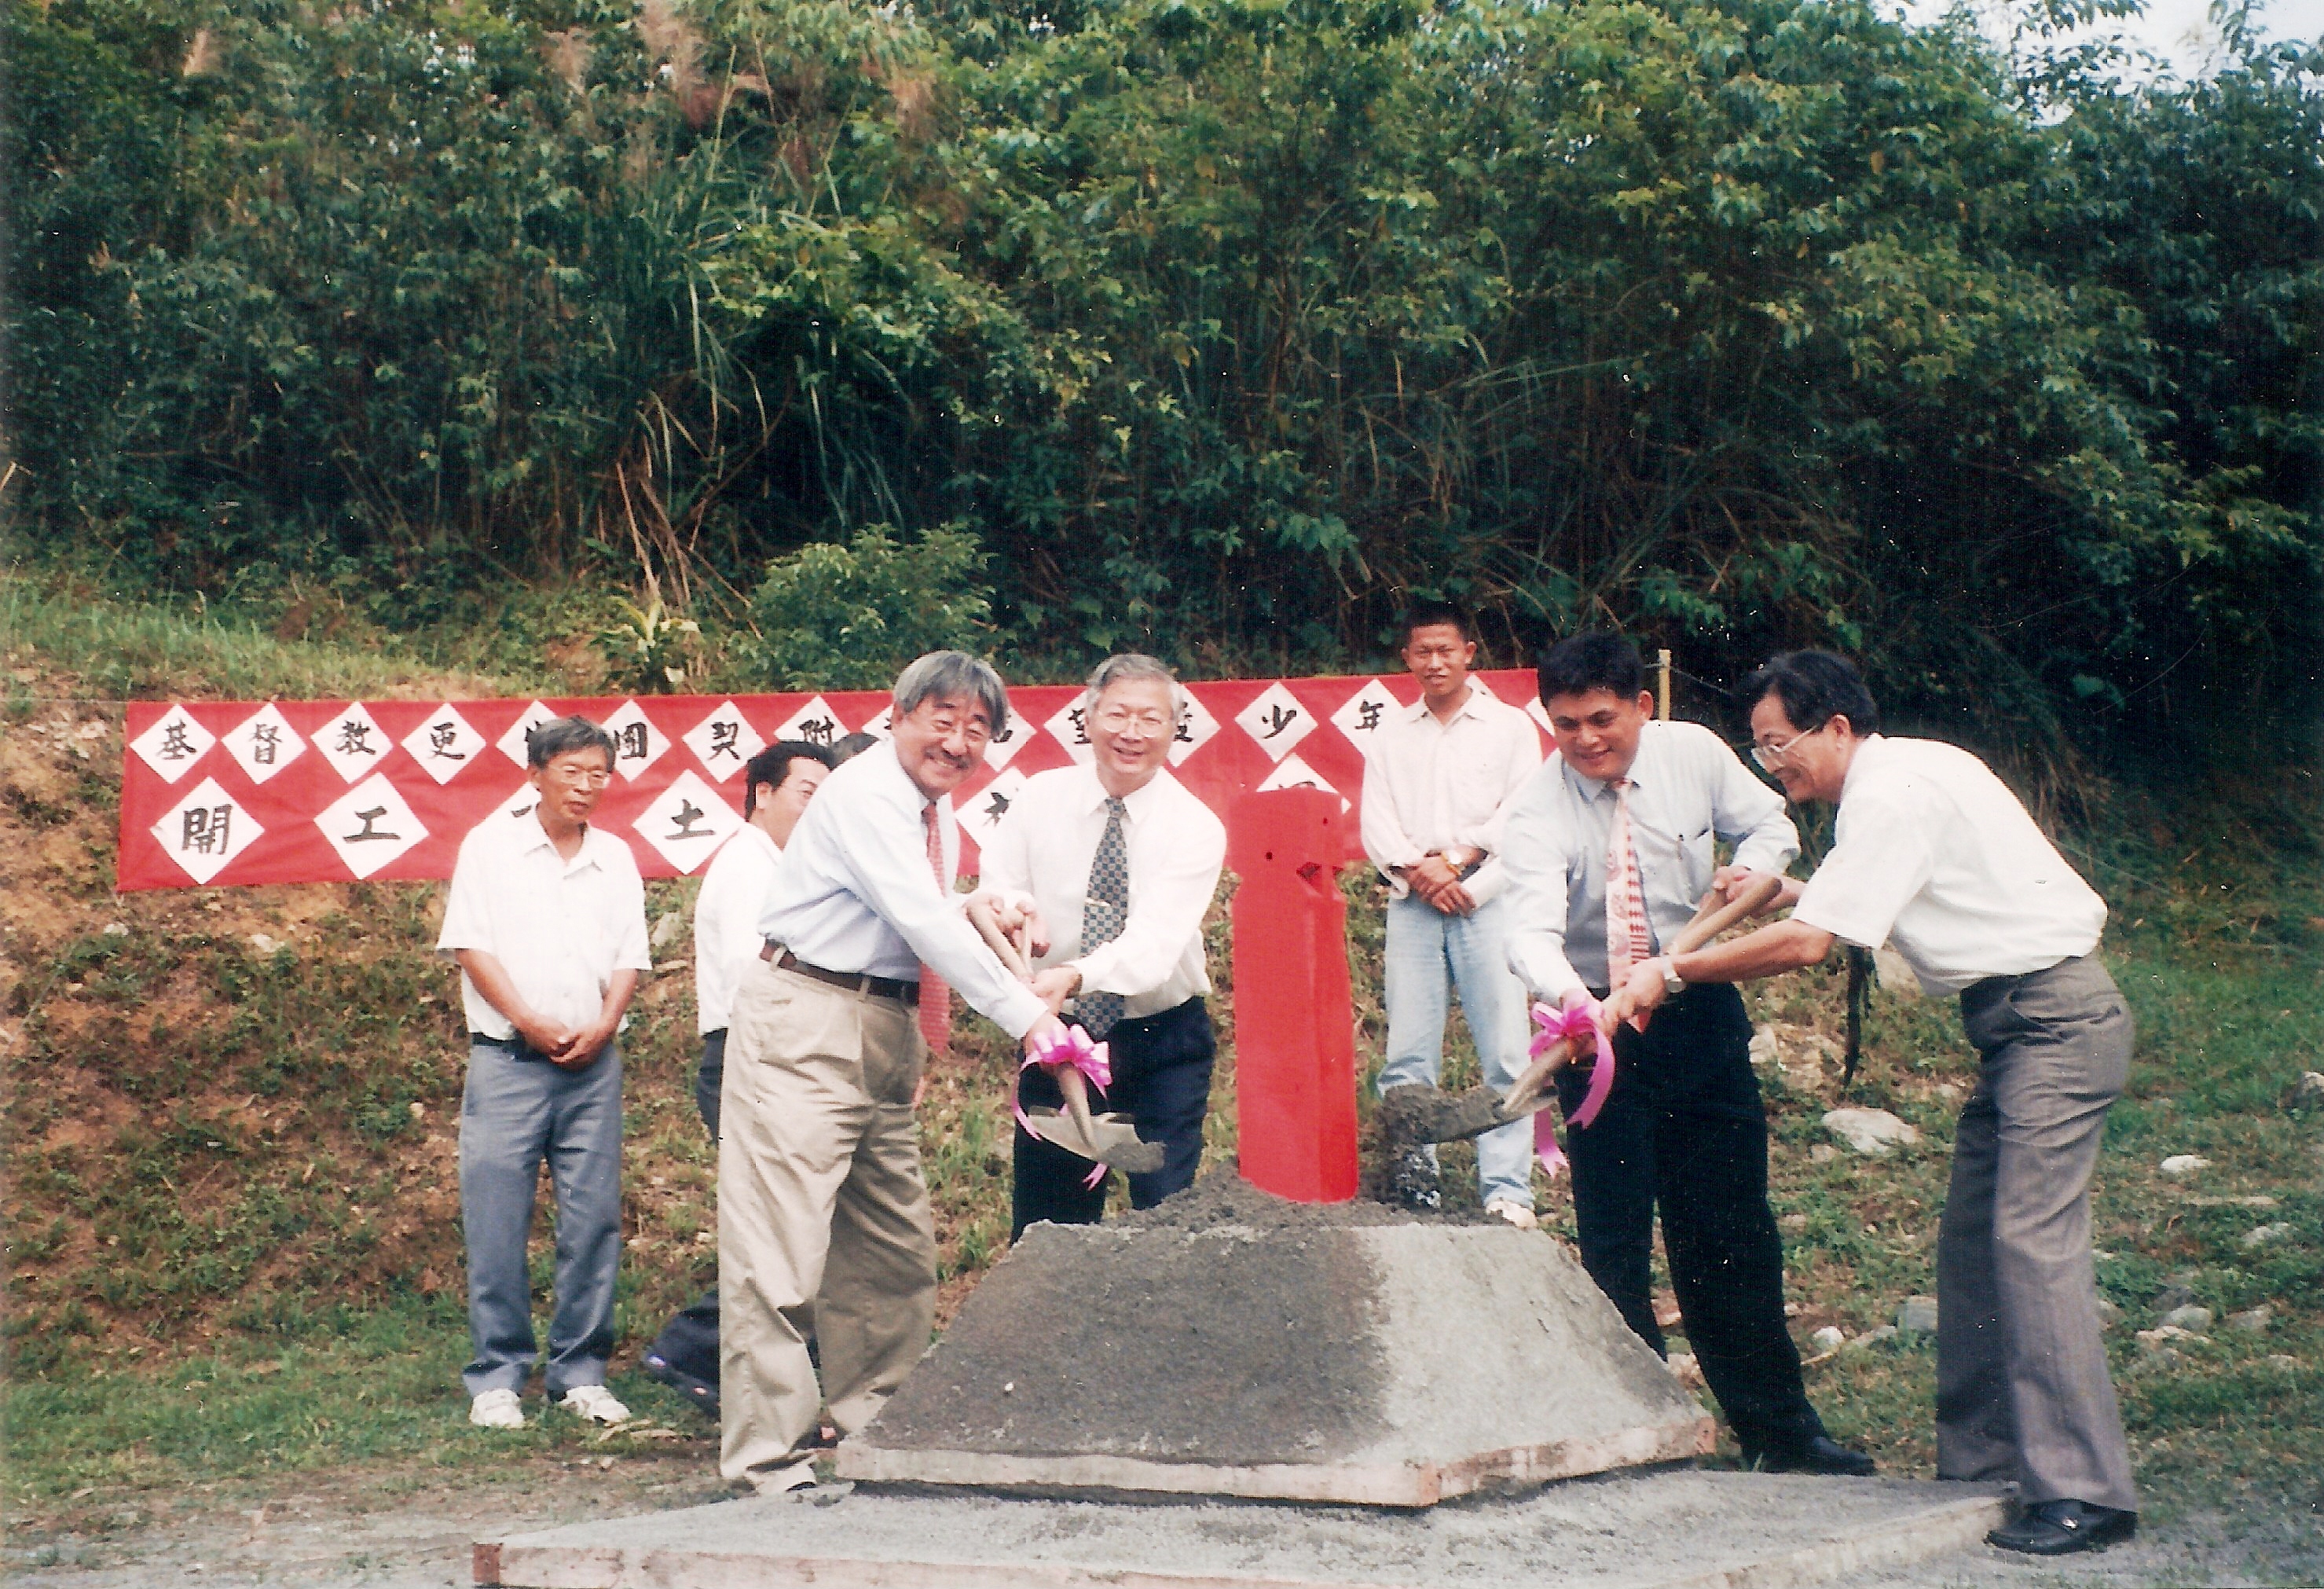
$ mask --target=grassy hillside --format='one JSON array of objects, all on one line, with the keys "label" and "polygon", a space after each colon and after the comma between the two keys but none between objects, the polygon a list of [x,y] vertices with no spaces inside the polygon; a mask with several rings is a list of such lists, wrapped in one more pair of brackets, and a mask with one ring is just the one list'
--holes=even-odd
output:
[{"label": "grassy hillside", "polygon": [[[7,1429],[17,1502],[51,1507],[88,1488],[381,1458],[438,1464],[489,1455],[463,1428],[454,1372],[464,1353],[455,1142],[461,1055],[456,979],[429,951],[441,890],[401,884],[111,892],[121,714],[90,681],[106,664],[180,694],[516,688],[531,679],[446,678],[395,659],[165,617],[37,608],[8,605],[0,751],[0,1055],[5,1055]],[[2098,1184],[2100,1283],[2121,1315],[2109,1337],[2144,1474],[2166,1491],[2315,1492],[2324,1453],[2324,1122],[2287,1112],[2284,1091],[2324,1050],[2313,797],[2295,786],[2268,806],[2267,823],[2124,818],[2078,853],[2117,906],[2107,952],[2141,1021],[2132,1092],[2114,1111]],[[1836,1095],[1840,998],[1834,978],[1810,973],[1754,993],[1774,1048],[1764,1066],[1798,1335],[1836,1325],[1851,1344],[1812,1352],[1811,1386],[1834,1427],[1904,1472],[1930,1469],[1932,1351],[1926,1339],[1856,1340],[1933,1284],[1932,1257],[1955,1108],[1975,1077],[1951,1008],[1884,992],[1873,1003],[1866,1069],[1850,1101],[1887,1106],[1922,1130],[1921,1143],[1881,1162],[1838,1148],[1820,1120]],[[686,1437],[700,1427],[627,1367],[662,1318],[712,1273],[714,1158],[691,1106],[690,882],[650,884],[658,963],[628,1038],[627,1231],[617,1387]],[[968,1017],[922,1118],[942,1246],[945,1317],[1006,1239],[1007,1053],[991,1029]],[[1377,1062],[1379,898],[1366,878],[1348,879],[1363,1060]],[[2214,1311],[2207,1335],[2142,1344],[2160,1310],[2187,1298]],[[1211,1131],[1219,1160],[1233,1152],[1231,1021]],[[588,1443],[587,1433],[555,1418],[522,1439],[539,1448]],[[2210,1160],[2190,1179],[2165,1178],[2160,1161],[2183,1152]],[[1224,910],[1213,916],[1213,965],[1226,986]],[[1563,1187],[1543,1188],[1552,1228],[1571,1227]],[[1465,1151],[1452,1150],[1448,1185],[1472,1197]],[[2227,1315],[2265,1307],[2255,1328],[2229,1327]]]}]

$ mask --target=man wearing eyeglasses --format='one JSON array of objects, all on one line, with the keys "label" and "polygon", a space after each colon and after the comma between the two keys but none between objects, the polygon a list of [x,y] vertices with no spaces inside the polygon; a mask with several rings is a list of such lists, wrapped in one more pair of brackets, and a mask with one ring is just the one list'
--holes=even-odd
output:
[{"label": "man wearing eyeglasses", "polygon": [[[1073,1001],[1073,1019],[1109,1049],[1112,1081],[1103,1106],[1133,1117],[1140,1139],[1166,1146],[1161,1169],[1127,1177],[1132,1206],[1146,1209],[1192,1183],[1200,1163],[1214,1055],[1202,928],[1222,869],[1227,836],[1221,820],[1167,771],[1168,754],[1185,706],[1184,690],[1159,661],[1132,652],[1109,658],[1090,674],[1084,703],[1091,761],[1036,774],[1019,790],[981,853],[981,889],[1001,904],[1004,922],[1023,920],[1030,931],[1037,993]],[[1092,1164],[1019,1126],[1015,1132],[1011,1241],[1035,1222],[1098,1223],[1108,1194],[1106,1178],[1091,1181]],[[1052,1072],[1038,1065],[1019,1073],[1019,1105],[1057,1107],[1062,1098]]]},{"label": "man wearing eyeglasses", "polygon": [[[1672,1283],[1690,1345],[1748,1462],[1767,1470],[1858,1476],[1874,1471],[1871,1459],[1831,1439],[1804,1390],[1801,1361],[1784,1320],[1782,1242],[1767,1195],[1765,1112],[1748,1054],[1752,1027],[1736,990],[1715,986],[1690,992],[1643,1029],[1612,1031],[1617,1073],[1601,1112],[1588,1126],[1568,1123],[1577,1242],[1585,1267],[1630,1325],[1659,1354],[1665,1347],[1650,1290],[1652,1240],[1658,1211]],[[1637,649],[1618,635],[1588,633],[1560,642],[1541,659],[1537,683],[1558,750],[1517,795],[1502,830],[1514,910],[1508,963],[1537,1000],[1571,1007],[1618,986],[1684,927],[1707,891],[1739,895],[1758,874],[1781,875],[1799,848],[1783,804],[1710,729],[1690,723],[1656,721]],[[1570,1067],[1557,1083],[1569,1123],[1585,1096],[1586,1072]],[[1730,865],[1716,864],[1716,840],[1735,845]]]},{"label": "man wearing eyeglasses", "polygon": [[2126,1084],[2133,1025],[2116,986],[2094,956],[2107,911],[2102,900],[2066,863],[2008,788],[1975,755],[1940,742],[1881,736],[1877,705],[1854,668],[1841,658],[1812,650],[1778,656],[1746,681],[1757,756],[1794,799],[1836,803],[1835,845],[1808,882],[1789,885],[1793,916],[1723,946],[1640,965],[1605,1011],[1609,1021],[1655,1009],[1673,990],[1728,984],[1821,963],[1836,942],[1868,948],[1890,942],[1932,993],[1958,994],[1966,1034],[1981,1058],[1979,1083],[1962,1110],[1938,1248],[1938,1476],[2015,1484],[2019,1513],[1987,1540],[2022,1553],[2061,1556],[2133,1537],[2137,1501],[2100,1330],[2093,1270],[2089,1191],[2107,1110]]},{"label": "man wearing eyeglasses", "polygon": [[459,848],[437,948],[458,962],[470,1046],[459,1131],[460,1181],[474,1356],[462,1373],[477,1427],[524,1427],[520,1397],[536,1354],[526,1254],[540,1164],[551,1165],[558,1217],[555,1302],[544,1372],[549,1398],[584,1418],[617,1425],[630,1415],[604,1384],[614,1338],[614,1300],[619,1256],[622,1065],[614,1038],[641,972],[650,969],[642,881],[627,844],[589,821],[604,795],[617,747],[595,722],[574,716],[540,724],[527,738],[533,808],[513,818],[493,814],[469,832]]}]

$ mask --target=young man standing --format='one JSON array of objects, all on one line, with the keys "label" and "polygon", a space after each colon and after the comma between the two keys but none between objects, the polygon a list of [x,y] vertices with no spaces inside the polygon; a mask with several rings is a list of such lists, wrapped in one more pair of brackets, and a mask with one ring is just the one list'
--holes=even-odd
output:
[{"label": "young man standing", "polygon": [[549,1399],[581,1416],[607,1425],[626,1421],[629,1411],[605,1389],[620,1246],[621,1062],[614,1038],[641,973],[650,968],[641,874],[625,842],[588,824],[610,778],[616,745],[602,726],[575,716],[540,725],[527,742],[534,810],[515,818],[488,818],[467,834],[458,853],[438,947],[459,963],[470,1046],[459,1136],[463,1222],[467,1252],[473,1356],[463,1374],[477,1427],[523,1427],[519,1395],[536,1353],[525,1252],[542,1159],[550,1163],[557,1206],[556,1300],[544,1377]]},{"label": "young man standing", "polygon": [[[1781,1239],[1767,1197],[1767,1131],[1748,1049],[1752,1030],[1739,994],[1722,987],[1692,990],[1643,1030],[1613,1033],[1617,1074],[1600,1116],[1568,1133],[1578,1243],[1584,1265],[1637,1335],[1663,1353],[1650,1289],[1651,1247],[1658,1207],[1671,1279],[1690,1344],[1748,1461],[1770,1470],[1864,1475],[1872,1460],[1831,1441],[1804,1392],[1800,1359],[1784,1322]],[[1515,801],[1503,834],[1514,910],[1509,964],[1537,1000],[1570,1006],[1617,986],[1683,927],[1711,888],[1735,896],[1757,874],[1781,875],[1799,849],[1781,798],[1752,777],[1718,735],[1695,724],[1655,721],[1639,656],[1627,639],[1591,633],[1559,642],[1540,661],[1537,684],[1559,749]],[[1582,1101],[1588,1075],[1571,1067],[1558,1077],[1561,1102],[1570,1120]],[[1714,840],[1735,844],[1732,864],[1716,865]]]},{"label": "young man standing", "polygon": [[[723,1090],[718,1191],[721,1331],[722,1474],[758,1491],[811,1485],[817,1407],[827,1400],[833,1424],[844,1434],[863,1427],[927,1349],[935,1316],[936,1244],[914,1113],[928,1049],[921,1031],[946,1012],[945,984],[1035,1053],[1064,1035],[1051,1005],[1006,970],[961,914],[951,891],[959,845],[949,796],[977,767],[1009,708],[1001,679],[987,663],[954,651],[922,656],[901,672],[892,694],[892,739],[833,771],[794,830],[759,920],[764,946],[735,993]],[[821,1387],[802,1328],[810,1316],[820,1354]]]},{"label": "young man standing", "polygon": [[1794,799],[1838,805],[1834,846],[1811,880],[1792,889],[1793,917],[1725,945],[1639,965],[1606,1012],[1616,1020],[1730,983],[1821,963],[1836,942],[1870,948],[1890,942],[1932,993],[1958,994],[1966,1034],[1981,1058],[1980,1082],[1962,1110],[1938,1248],[1938,1475],[2015,1484],[2020,1511],[1987,1541],[2038,1556],[2070,1554],[2134,1536],[2136,1496],[2097,1311],[2089,1193],[2107,1109],[2125,1086],[2134,1032],[2120,992],[2095,957],[2107,906],[2062,858],[2010,790],[1973,754],[1940,742],[1880,736],[1877,705],[1852,665],[1824,651],[1778,655],[1746,682],[1757,757]]},{"label": "young man standing", "polygon": [[[1073,1019],[1109,1048],[1112,1080],[1102,1106],[1134,1117],[1141,1140],[1167,1144],[1163,1169],[1127,1178],[1133,1206],[1144,1209],[1193,1183],[1200,1161],[1214,1051],[1201,928],[1222,872],[1227,841],[1222,822],[1167,771],[1167,756],[1185,703],[1169,670],[1151,657],[1126,653],[1109,658],[1090,675],[1086,700],[1093,762],[1041,771],[1025,783],[981,853],[981,887],[1030,922],[1037,993],[1075,1001]],[[1104,1207],[1106,1180],[1089,1183],[1090,1162],[1028,1132],[1020,1123],[1015,1131],[1011,1241],[1036,1221],[1096,1224]],[[1019,1074],[1019,1104],[1057,1106],[1062,1100],[1051,1070],[1038,1066]]]},{"label": "young man standing", "polygon": [[[1419,702],[1385,716],[1369,749],[1362,791],[1360,836],[1367,855],[1389,882],[1384,975],[1388,1031],[1378,1089],[1437,1082],[1451,987],[1457,989],[1487,1084],[1506,1090],[1525,1067],[1528,1030],[1524,991],[1508,969],[1500,834],[1508,803],[1541,765],[1540,736],[1525,712],[1499,701],[1469,675],[1478,649],[1468,616],[1449,604],[1417,605],[1405,615],[1403,660],[1422,688]],[[1484,1134],[1477,1147],[1480,1194],[1489,1211],[1525,1229],[1536,1224],[1531,1181],[1532,1130],[1521,1121]],[[1434,1147],[1413,1150],[1393,1168],[1394,1192],[1409,1206],[1435,1208],[1441,1201]]]},{"label": "young man standing", "polygon": [[[743,772],[745,824],[721,847],[705,872],[694,914],[697,1021],[702,1047],[694,1095],[714,1145],[719,1136],[719,1107],[729,1016],[735,984],[759,953],[758,920],[785,845],[814,791],[832,769],[830,753],[810,743],[792,739],[767,746],[748,762]],[[641,1361],[645,1370],[715,1417],[718,1409],[717,1291],[714,1289],[669,1320]]]}]

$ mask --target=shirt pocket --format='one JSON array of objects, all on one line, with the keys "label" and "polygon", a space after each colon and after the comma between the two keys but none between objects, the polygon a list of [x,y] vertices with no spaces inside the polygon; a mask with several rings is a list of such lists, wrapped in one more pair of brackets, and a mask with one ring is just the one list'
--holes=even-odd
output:
[{"label": "shirt pocket", "polygon": [[1678,842],[1677,851],[1688,898],[1698,901],[1710,887],[1716,869],[1715,835],[1711,827],[1705,824],[1700,830],[1682,836]]}]

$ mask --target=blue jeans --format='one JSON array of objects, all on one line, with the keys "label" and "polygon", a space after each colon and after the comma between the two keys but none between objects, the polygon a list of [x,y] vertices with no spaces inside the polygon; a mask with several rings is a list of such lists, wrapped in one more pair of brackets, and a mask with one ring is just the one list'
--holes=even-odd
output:
[{"label": "blue jeans", "polygon": [[[1505,960],[1506,901],[1496,897],[1467,917],[1440,913],[1415,894],[1389,901],[1386,925],[1385,989],[1388,1014],[1387,1054],[1377,1087],[1437,1083],[1451,990],[1456,987],[1488,1086],[1505,1091],[1526,1067],[1528,1027],[1525,990]],[[1508,1200],[1530,1210],[1533,1132],[1530,1121],[1520,1121],[1488,1132],[1476,1141],[1480,1193],[1485,1201]]]},{"label": "blue jeans", "polygon": [[544,1381],[552,1401],[578,1385],[602,1384],[614,1340],[614,1293],[620,1252],[622,1064],[614,1044],[587,1068],[575,1073],[508,1046],[472,1039],[460,1126],[460,1178],[474,1357],[461,1376],[471,1397],[493,1389],[521,1390],[536,1354],[526,1254],[540,1163],[549,1162],[557,1206],[555,1296]]}]

